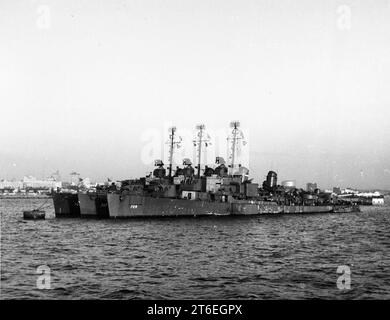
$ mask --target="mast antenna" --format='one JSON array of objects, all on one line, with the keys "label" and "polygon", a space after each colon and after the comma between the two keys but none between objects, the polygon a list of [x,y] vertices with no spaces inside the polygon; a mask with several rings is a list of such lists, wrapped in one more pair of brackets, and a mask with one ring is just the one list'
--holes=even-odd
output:
[{"label": "mast antenna", "polygon": [[230,153],[229,157],[231,160],[230,166],[231,174],[234,174],[234,168],[236,164],[237,148],[240,141],[241,139],[243,143],[245,146],[244,136],[242,130],[239,129],[240,125],[240,121],[232,121],[229,126],[233,129],[230,136],[227,138],[228,142],[231,140],[231,144]]},{"label": "mast antenna", "polygon": [[193,142],[194,142],[194,146],[198,148],[197,161],[198,162],[197,169],[198,169],[197,173],[197,177],[200,178],[201,167],[202,151],[202,144],[204,144],[207,148],[210,143],[210,136],[206,134],[205,133],[205,126],[204,124],[200,124],[195,127],[198,131],[197,136]]},{"label": "mast antenna", "polygon": [[176,138],[176,132],[177,130],[175,126],[169,128],[169,142],[168,140],[169,146],[169,177],[173,176],[172,175],[172,167],[174,152],[175,147],[178,148],[180,147],[180,142],[181,144],[182,139],[179,135],[178,140],[174,138]]}]

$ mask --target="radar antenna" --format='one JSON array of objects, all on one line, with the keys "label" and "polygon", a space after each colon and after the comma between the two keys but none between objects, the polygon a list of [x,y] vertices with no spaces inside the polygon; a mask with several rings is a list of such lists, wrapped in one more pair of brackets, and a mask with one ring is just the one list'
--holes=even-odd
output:
[{"label": "radar antenna", "polygon": [[234,170],[236,163],[236,158],[239,145],[240,141],[244,145],[246,144],[242,130],[239,129],[240,125],[240,121],[232,121],[229,126],[233,129],[231,133],[227,138],[228,142],[228,147],[230,143],[229,153],[230,165],[231,174],[234,174]]},{"label": "radar antenna", "polygon": [[205,133],[205,124],[201,124],[196,126],[196,130],[198,130],[196,138],[193,140],[194,146],[198,148],[197,151],[198,151],[197,158],[198,165],[197,166],[198,171],[197,173],[197,177],[200,178],[201,165],[202,149],[202,143],[206,147],[211,144],[210,141],[210,137],[209,135]]},{"label": "radar antenna", "polygon": [[178,148],[179,148],[182,141],[182,139],[179,135],[177,140],[176,137],[176,127],[170,127],[169,130],[169,142],[168,140],[169,146],[169,177],[173,176],[172,175],[172,167],[174,152],[175,147]]}]

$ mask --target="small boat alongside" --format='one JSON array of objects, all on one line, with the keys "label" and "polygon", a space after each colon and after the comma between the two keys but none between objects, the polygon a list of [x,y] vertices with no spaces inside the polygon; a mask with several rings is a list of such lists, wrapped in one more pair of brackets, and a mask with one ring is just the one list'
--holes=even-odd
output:
[{"label": "small boat alongside", "polygon": [[45,219],[45,211],[43,210],[35,209],[33,210],[23,211],[23,219],[28,220],[40,220]]}]

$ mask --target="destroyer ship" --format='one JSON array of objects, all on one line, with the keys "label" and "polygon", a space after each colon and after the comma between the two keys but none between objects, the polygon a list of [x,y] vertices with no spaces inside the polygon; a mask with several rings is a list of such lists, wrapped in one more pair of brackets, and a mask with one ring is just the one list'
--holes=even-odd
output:
[{"label": "destroyer ship", "polygon": [[231,133],[227,140],[231,143],[227,164],[223,157],[216,157],[215,168],[207,167],[201,169],[202,148],[206,147],[204,131],[204,125],[197,126],[198,132],[195,144],[198,148],[197,163],[196,171],[190,159],[184,159],[181,167],[172,168],[172,159],[176,144],[175,140],[176,128],[170,128],[170,141],[168,173],[162,160],[155,160],[155,170],[148,176],[137,179],[122,181],[120,187],[107,193],[108,210],[110,218],[163,217],[208,216],[212,215],[225,216],[238,216],[272,214],[338,213],[360,211],[358,206],[344,203],[338,199],[317,189],[312,192],[278,185],[276,172],[270,171],[261,187],[249,178],[249,170],[236,161],[237,148],[243,137],[239,122],[234,120],[230,125]]}]

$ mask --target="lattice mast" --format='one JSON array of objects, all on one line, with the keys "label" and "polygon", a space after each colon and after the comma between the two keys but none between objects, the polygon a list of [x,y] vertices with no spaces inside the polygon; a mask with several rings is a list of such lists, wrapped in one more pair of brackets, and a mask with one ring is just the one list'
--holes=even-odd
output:
[{"label": "lattice mast", "polygon": [[201,172],[202,149],[202,145],[203,143],[205,147],[208,147],[210,139],[209,134],[208,136],[205,132],[205,124],[201,124],[196,126],[197,133],[196,137],[194,141],[194,146],[197,147],[197,164],[198,162],[197,169],[197,177],[200,178]]},{"label": "lattice mast", "polygon": [[169,142],[168,140],[169,148],[169,155],[168,153],[169,159],[169,177],[173,176],[172,175],[172,169],[173,159],[175,148],[179,148],[181,143],[182,139],[179,135],[179,137],[176,137],[176,131],[177,131],[176,127],[170,127],[169,130]]},{"label": "lattice mast", "polygon": [[230,162],[230,173],[234,175],[234,170],[236,163],[237,150],[240,144],[241,143],[245,144],[244,137],[242,130],[239,129],[240,125],[240,121],[232,121],[229,126],[233,129],[227,139],[228,141],[228,146],[229,144],[229,140],[231,144],[230,147],[228,151],[229,152],[228,156],[231,161]]}]

